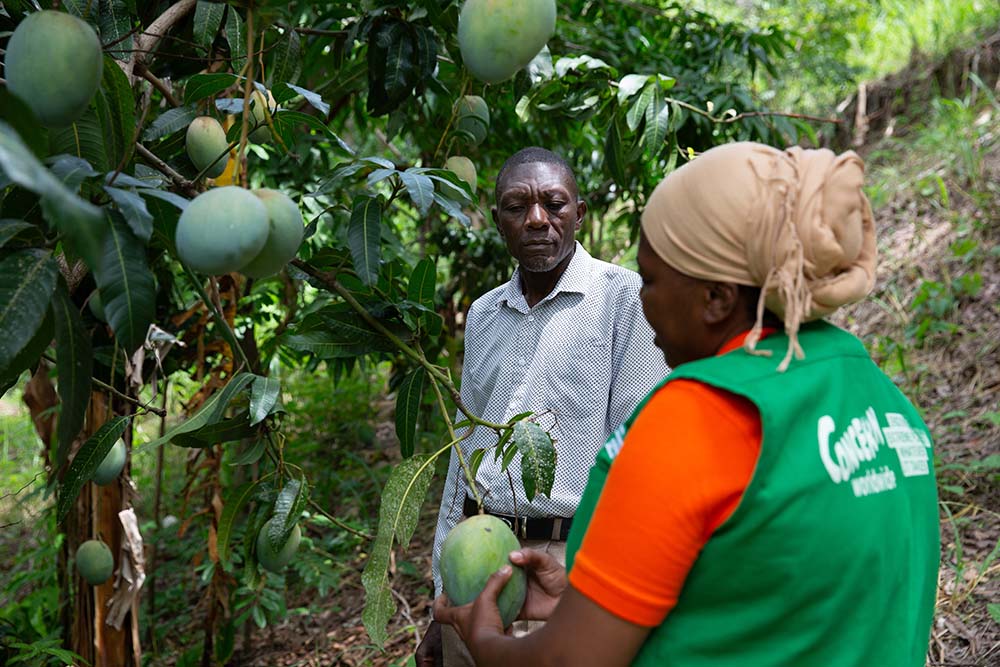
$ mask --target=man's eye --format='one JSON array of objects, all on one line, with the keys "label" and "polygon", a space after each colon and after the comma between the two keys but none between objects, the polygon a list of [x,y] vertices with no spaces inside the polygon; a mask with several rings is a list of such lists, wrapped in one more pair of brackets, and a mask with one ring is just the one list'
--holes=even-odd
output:
[{"label": "man's eye", "polygon": [[561,202],[550,202],[547,206],[548,210],[555,212],[561,210],[565,204]]},{"label": "man's eye", "polygon": [[520,205],[509,205],[505,207],[506,211],[515,213],[524,210],[524,206]]}]

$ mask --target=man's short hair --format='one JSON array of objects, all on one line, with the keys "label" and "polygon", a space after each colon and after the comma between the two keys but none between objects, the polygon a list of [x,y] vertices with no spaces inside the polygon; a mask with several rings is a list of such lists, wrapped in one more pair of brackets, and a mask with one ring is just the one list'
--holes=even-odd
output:
[{"label": "man's short hair", "polygon": [[531,146],[521,149],[512,155],[504,162],[497,175],[494,194],[495,201],[499,203],[499,194],[501,190],[501,186],[509,171],[518,166],[526,164],[550,164],[562,169],[569,178],[573,188],[579,197],[579,190],[573,170],[565,159],[549,150],[538,146]]}]

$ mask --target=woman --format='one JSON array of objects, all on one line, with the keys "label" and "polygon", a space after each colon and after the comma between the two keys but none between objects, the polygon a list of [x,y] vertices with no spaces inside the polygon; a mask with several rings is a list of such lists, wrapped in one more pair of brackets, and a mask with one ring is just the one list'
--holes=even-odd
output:
[{"label": "woman", "polygon": [[511,561],[528,569],[530,586],[522,617],[548,620],[542,629],[521,639],[504,635],[494,599],[510,575],[509,566],[494,575],[474,604],[453,608],[442,598],[435,603],[435,619],[454,625],[480,665],[656,665],[765,667],[770,666],[923,666],[935,598],[939,540],[929,432],[910,403],[874,365],[859,340],[821,320],[840,306],[864,298],[874,283],[875,243],[871,209],[862,191],[863,163],[852,151],[838,157],[828,150],[776,149],[750,142],[714,148],[668,176],[654,191],[644,211],[638,256],[644,310],[669,365],[675,369],[609,440],[595,462],[567,544],[568,576],[541,553],[512,552]]}]

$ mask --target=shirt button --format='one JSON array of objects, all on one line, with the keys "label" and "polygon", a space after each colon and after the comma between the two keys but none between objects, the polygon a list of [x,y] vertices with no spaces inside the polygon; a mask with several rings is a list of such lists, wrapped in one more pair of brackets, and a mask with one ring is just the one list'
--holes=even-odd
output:
[{"label": "shirt button", "polygon": [[519,365],[523,366],[526,364],[526,360],[524,357],[520,357],[522,358],[519,358],[518,363]]},{"label": "shirt button", "polygon": [[534,322],[535,319],[533,315],[530,315],[527,317],[527,321],[530,322]]}]

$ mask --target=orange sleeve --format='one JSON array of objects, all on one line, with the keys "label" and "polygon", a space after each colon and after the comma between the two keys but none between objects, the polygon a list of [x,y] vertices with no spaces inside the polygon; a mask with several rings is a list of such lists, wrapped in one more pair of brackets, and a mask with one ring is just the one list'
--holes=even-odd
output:
[{"label": "orange sleeve", "polygon": [[614,461],[568,579],[574,587],[598,605],[625,620],[648,628],[659,625],[676,603],[687,575],[710,535],[734,512],[751,478],[761,449],[761,426],[758,411],[749,400],[692,380],[677,380],[669,383],[652,397],[628,431],[622,449]]}]

